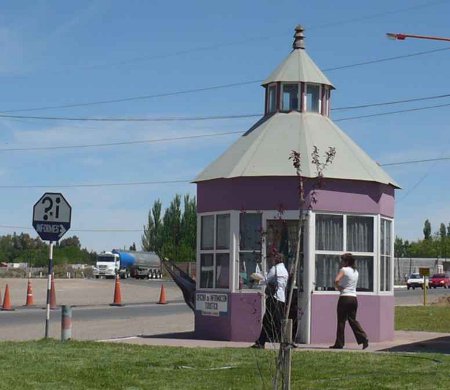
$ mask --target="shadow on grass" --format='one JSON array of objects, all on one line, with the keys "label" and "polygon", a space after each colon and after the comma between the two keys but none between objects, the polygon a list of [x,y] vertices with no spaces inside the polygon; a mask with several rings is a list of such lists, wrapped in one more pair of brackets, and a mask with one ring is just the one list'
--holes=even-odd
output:
[{"label": "shadow on grass", "polygon": [[400,345],[393,347],[381,350],[379,351],[388,352],[410,352],[427,353],[431,353],[450,354],[450,336],[445,336],[432,339],[406,344]]}]

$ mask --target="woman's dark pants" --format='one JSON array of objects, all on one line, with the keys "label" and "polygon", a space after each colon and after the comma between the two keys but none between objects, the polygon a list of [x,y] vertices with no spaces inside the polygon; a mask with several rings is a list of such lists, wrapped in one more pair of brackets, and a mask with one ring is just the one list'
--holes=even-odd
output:
[{"label": "woman's dark pants", "polygon": [[359,323],[356,319],[358,304],[357,298],[352,296],[340,296],[337,307],[337,330],[335,346],[339,347],[343,347],[345,343],[345,324],[347,319],[352,329],[358,344],[362,344],[367,341],[367,336],[365,332]]},{"label": "woman's dark pants", "polygon": [[285,308],[285,304],[279,301],[272,297],[268,297],[266,300],[266,310],[263,318],[263,322],[261,332],[259,337],[256,343],[262,346],[264,346],[267,341],[274,342],[279,341],[281,332],[281,323],[284,313]]}]

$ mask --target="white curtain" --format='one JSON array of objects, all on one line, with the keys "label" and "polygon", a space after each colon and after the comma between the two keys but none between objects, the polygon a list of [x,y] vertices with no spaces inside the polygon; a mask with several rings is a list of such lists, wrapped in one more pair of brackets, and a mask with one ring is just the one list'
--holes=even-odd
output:
[{"label": "white curtain", "polygon": [[331,215],[322,215],[318,214],[316,217],[316,250],[328,250],[339,251],[343,250],[343,216]]},{"label": "white curtain", "polygon": [[369,256],[365,257],[359,256],[355,256],[356,262],[356,267],[359,273],[359,276],[357,288],[358,291],[373,291],[373,257]]},{"label": "white curtain", "polygon": [[373,252],[373,217],[365,217],[347,216],[347,250],[351,252]]},{"label": "white curtain", "polygon": [[339,270],[340,260],[340,256],[334,255],[316,255],[316,283],[315,290],[322,291],[335,291],[334,282],[335,278]]}]

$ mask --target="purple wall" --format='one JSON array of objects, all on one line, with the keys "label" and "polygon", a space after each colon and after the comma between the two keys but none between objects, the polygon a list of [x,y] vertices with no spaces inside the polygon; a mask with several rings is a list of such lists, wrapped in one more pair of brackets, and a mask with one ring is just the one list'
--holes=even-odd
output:
[{"label": "purple wall", "polygon": [[[357,318],[361,325],[368,335],[369,341],[376,342],[390,340],[394,339],[394,314],[395,304],[393,296],[388,296],[360,295],[358,298],[358,311]],[[329,295],[321,294],[313,294],[311,305],[311,343],[330,343],[330,345],[335,342],[337,320],[336,315],[337,303],[339,296],[338,294]],[[347,342],[352,343],[356,342],[350,327],[347,322],[345,337]]]},{"label": "purple wall", "polygon": [[[262,305],[261,301],[262,297],[261,293],[228,293],[228,313],[223,314],[219,317],[209,316],[204,316],[200,311],[195,311],[195,337],[199,339],[243,341],[254,342],[258,337],[261,329],[262,317]],[[204,290],[209,293],[214,292],[214,290]]]},{"label": "purple wall", "polygon": [[[220,179],[197,183],[198,213],[226,210],[275,210],[280,208],[286,210],[293,210],[298,209],[297,177],[242,177],[231,179]],[[340,212],[354,212],[374,214],[381,214],[388,217],[394,217],[394,186],[371,182],[348,180],[324,179],[321,189],[316,190],[318,203],[312,205],[313,210]],[[309,194],[312,187],[312,180],[306,180],[305,185],[305,193]]]}]

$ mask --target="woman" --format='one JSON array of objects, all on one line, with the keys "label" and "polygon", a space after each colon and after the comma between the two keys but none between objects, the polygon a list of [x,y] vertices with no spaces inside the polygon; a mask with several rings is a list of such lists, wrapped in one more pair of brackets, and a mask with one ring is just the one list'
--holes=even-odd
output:
[{"label": "woman", "polygon": [[362,349],[366,349],[369,345],[367,336],[356,318],[358,303],[356,295],[356,288],[358,280],[358,272],[355,266],[355,259],[351,253],[346,253],[341,256],[341,267],[335,279],[335,288],[340,291],[340,295],[337,307],[337,330],[335,343],[329,348],[336,349],[343,349],[345,342],[345,338],[344,333],[347,319],[352,329],[358,344],[362,344]]},{"label": "woman", "polygon": [[[263,323],[260,335],[256,341],[252,348],[264,349],[266,341],[275,341],[279,338],[281,331],[281,323],[284,313],[286,297],[286,293],[285,292],[288,280],[288,272],[284,264],[284,256],[279,252],[273,259],[274,264],[265,278],[264,277],[262,284],[267,284],[266,291],[266,310],[263,319]],[[274,286],[273,293],[269,293],[270,286]]]}]

